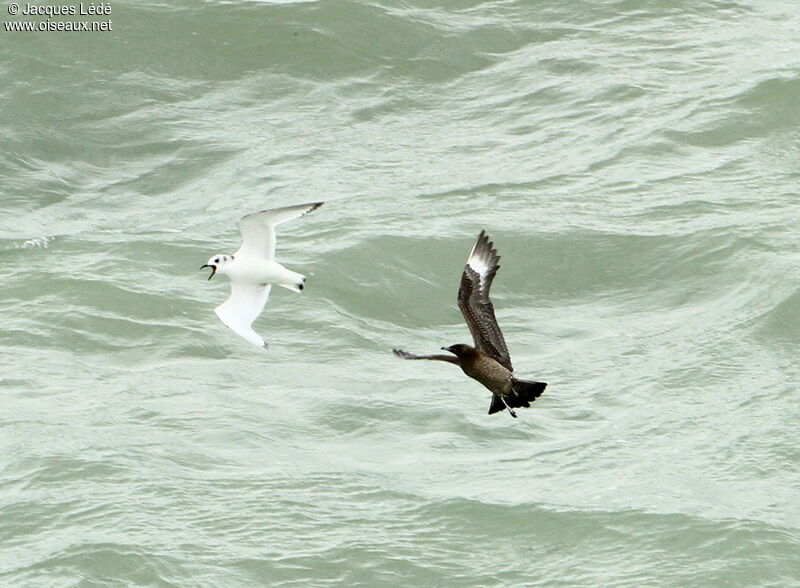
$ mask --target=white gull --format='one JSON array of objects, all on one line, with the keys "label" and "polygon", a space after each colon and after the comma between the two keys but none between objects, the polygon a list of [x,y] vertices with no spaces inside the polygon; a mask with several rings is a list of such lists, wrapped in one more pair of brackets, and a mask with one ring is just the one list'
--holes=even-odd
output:
[{"label": "white gull", "polygon": [[306,277],[286,268],[274,260],[276,240],[275,225],[303,216],[321,206],[324,202],[315,202],[288,207],[266,210],[246,215],[240,219],[239,226],[243,239],[241,247],[233,255],[221,254],[212,256],[201,269],[208,267],[212,269],[209,280],[217,273],[228,276],[231,282],[231,295],[224,303],[215,308],[215,312],[223,323],[249,342],[265,348],[269,345],[252,328],[252,324],[262,311],[268,299],[272,283],[297,292],[303,291]]}]

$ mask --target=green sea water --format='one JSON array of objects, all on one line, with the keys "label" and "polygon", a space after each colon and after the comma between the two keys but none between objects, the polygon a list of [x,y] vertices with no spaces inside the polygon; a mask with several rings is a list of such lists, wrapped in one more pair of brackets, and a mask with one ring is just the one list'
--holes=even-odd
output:
[{"label": "green sea water", "polygon": [[[112,0],[108,16],[51,16],[50,22],[111,21],[110,30],[92,32],[10,31],[7,22],[49,22],[46,16],[13,15],[6,0],[0,3],[0,415],[0,586],[587,586],[800,586],[800,368],[800,12],[795,2],[686,1],[266,1]],[[454,300],[466,256],[482,228],[490,234],[503,260],[491,294],[518,376],[550,383],[530,410],[488,416],[488,392],[451,365],[395,360],[393,346],[424,354],[470,338]],[[233,334],[213,314],[229,287],[197,269],[214,253],[233,253],[240,244],[236,221],[249,211],[319,200],[328,202],[314,213],[280,228],[277,259],[309,278],[301,296],[277,287],[255,327],[271,344],[264,352]],[[79,6],[52,0],[36,6]]]}]

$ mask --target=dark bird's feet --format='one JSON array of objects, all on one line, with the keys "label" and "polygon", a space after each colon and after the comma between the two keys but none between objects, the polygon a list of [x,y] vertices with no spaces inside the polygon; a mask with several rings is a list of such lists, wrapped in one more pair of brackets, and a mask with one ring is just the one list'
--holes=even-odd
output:
[{"label": "dark bird's feet", "polygon": [[505,406],[505,407],[513,418],[518,418],[516,412],[509,406],[504,397],[500,396],[500,398]]}]

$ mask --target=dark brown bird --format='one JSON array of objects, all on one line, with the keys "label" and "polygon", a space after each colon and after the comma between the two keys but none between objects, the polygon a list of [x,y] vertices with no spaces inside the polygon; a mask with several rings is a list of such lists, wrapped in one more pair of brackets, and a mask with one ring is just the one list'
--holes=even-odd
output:
[{"label": "dark brown bird", "polygon": [[543,393],[547,383],[519,380],[513,376],[513,368],[503,335],[497,323],[492,303],[489,298],[489,292],[493,279],[499,268],[498,262],[500,258],[485,232],[481,231],[465,266],[458,294],[458,304],[472,335],[474,346],[457,344],[441,348],[454,355],[432,355],[424,356],[414,355],[399,349],[394,349],[393,353],[402,359],[417,360],[421,359],[443,361],[459,365],[465,374],[481,383],[493,393],[489,415],[506,409],[516,419],[515,407],[526,407]]}]

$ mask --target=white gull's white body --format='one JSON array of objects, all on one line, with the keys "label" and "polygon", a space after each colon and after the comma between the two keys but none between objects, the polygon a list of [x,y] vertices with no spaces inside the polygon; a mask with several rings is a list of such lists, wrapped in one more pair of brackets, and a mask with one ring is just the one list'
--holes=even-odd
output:
[{"label": "white gull's white body", "polygon": [[276,284],[298,292],[303,289],[305,280],[303,275],[286,268],[274,260],[276,239],[275,226],[279,224],[299,217],[321,206],[323,202],[318,202],[263,211],[247,215],[240,220],[239,225],[243,238],[243,244],[234,255],[217,255],[211,258],[206,265],[213,268],[212,276],[218,273],[228,276],[231,282],[231,295],[224,303],[215,308],[215,312],[223,323],[249,342],[262,347],[267,347],[265,340],[252,329],[252,324],[262,311],[268,299],[272,284]]}]

